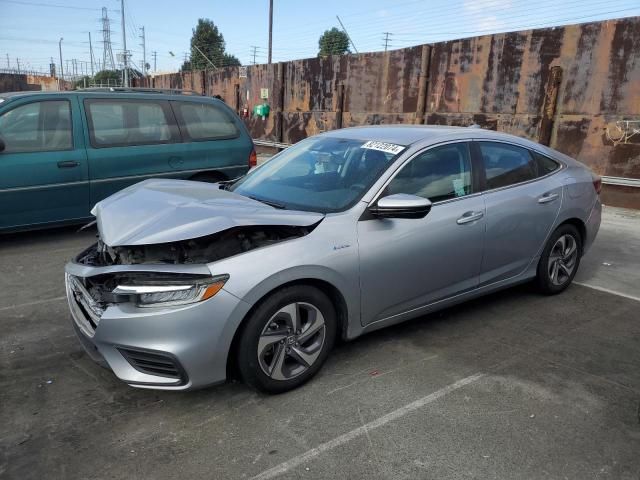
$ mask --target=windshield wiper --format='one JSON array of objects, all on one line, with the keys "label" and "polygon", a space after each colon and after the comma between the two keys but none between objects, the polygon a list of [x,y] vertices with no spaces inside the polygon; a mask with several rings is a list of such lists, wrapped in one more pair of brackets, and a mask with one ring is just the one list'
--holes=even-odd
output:
[{"label": "windshield wiper", "polygon": [[251,199],[260,202],[278,209],[286,209],[285,205],[274,202],[256,197],[248,195],[244,195]]},{"label": "windshield wiper", "polygon": [[233,179],[218,182],[219,185],[221,185],[221,189],[227,191],[227,190],[241,179],[247,175],[245,174]]}]

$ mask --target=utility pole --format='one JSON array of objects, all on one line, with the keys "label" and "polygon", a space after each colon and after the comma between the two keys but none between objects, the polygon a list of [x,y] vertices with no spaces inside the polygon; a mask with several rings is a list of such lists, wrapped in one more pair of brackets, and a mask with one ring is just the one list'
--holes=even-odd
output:
[{"label": "utility pole", "polygon": [[390,41],[389,36],[393,34],[389,32],[384,32],[385,37],[384,40],[384,51],[386,52],[388,47],[389,39]]},{"label": "utility pole", "polygon": [[121,0],[121,22],[123,45],[123,60],[124,64],[123,75],[123,85],[126,89],[129,85],[128,66],[128,58],[126,42],[125,16],[124,1],[125,0]]},{"label": "utility pole", "polygon": [[17,73],[20,74],[20,59],[18,58],[16,58],[17,68]]},{"label": "utility pole", "polygon": [[7,64],[7,69],[10,69],[10,58],[8,53],[6,54]]},{"label": "utility pole", "polygon": [[251,46],[251,47],[253,50],[252,54],[253,58],[253,65],[257,64],[256,63],[256,61],[257,49],[260,47],[255,46]]},{"label": "utility pole", "polygon": [[[273,0],[269,0],[269,28],[268,51],[268,64],[272,64],[272,38],[273,16]],[[255,60],[254,63],[255,65]]]},{"label": "utility pole", "polygon": [[93,51],[92,46],[91,32],[88,32],[89,40],[90,51],[91,69],[91,75],[93,78],[94,74],[94,55]]},{"label": "utility pole", "polygon": [[153,71],[156,72],[157,56],[157,51],[153,51],[152,53],[154,64]]},{"label": "utility pole", "polygon": [[358,53],[358,51],[355,45],[352,40],[343,24],[340,19],[339,16],[336,16],[336,17],[340,24],[342,28],[353,48],[356,54]]},{"label": "utility pole", "polygon": [[141,37],[142,41],[141,45],[143,49],[143,64],[142,66],[143,76],[147,76],[146,61],[146,45],[145,32],[145,28],[143,25],[140,29],[142,33],[141,32]]}]

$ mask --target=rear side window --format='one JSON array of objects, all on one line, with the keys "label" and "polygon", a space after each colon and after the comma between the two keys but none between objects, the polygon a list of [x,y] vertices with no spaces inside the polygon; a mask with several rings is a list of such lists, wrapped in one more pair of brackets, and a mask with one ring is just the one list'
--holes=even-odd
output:
[{"label": "rear side window", "polygon": [[533,158],[527,149],[509,144],[489,142],[479,142],[479,147],[481,152],[486,175],[487,189],[495,189],[531,180],[537,177],[537,167]]},{"label": "rear side window", "polygon": [[159,101],[113,100],[104,100],[89,100],[85,102],[92,146],[98,147],[129,146],[168,143],[174,140],[175,135],[172,131],[171,116],[168,103]]},{"label": "rear side window", "polygon": [[560,166],[557,162],[537,152],[533,151],[532,150],[532,154],[536,162],[538,170],[538,176],[541,177],[546,175],[558,169]]},{"label": "rear side window", "polygon": [[181,126],[183,134],[189,139],[195,141],[212,140],[237,137],[239,132],[232,118],[227,113],[217,106],[210,104],[191,102],[172,102]]},{"label": "rear side window", "polygon": [[40,101],[16,107],[0,116],[0,136],[6,144],[4,153],[18,153],[71,150],[73,148],[70,103],[66,100],[57,100],[53,101]]},{"label": "rear side window", "polygon": [[471,193],[471,166],[468,143],[455,143],[430,149],[416,157],[406,164],[387,186],[387,194],[395,194],[402,193],[411,194],[427,198],[432,202],[436,202],[464,196]]}]

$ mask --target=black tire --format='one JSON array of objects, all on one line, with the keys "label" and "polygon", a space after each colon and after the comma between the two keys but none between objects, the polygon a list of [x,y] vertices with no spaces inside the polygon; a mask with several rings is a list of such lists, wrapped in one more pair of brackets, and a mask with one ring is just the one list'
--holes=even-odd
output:
[{"label": "black tire", "polygon": [[[561,293],[570,285],[578,270],[582,253],[582,239],[578,230],[575,226],[568,224],[564,224],[557,228],[550,237],[541,255],[537,269],[536,283],[540,291],[545,294],[550,295]],[[561,245],[557,244],[562,237],[568,238],[569,236],[575,244],[575,256],[572,262],[560,262],[564,267],[571,266],[569,275],[561,266],[555,274],[555,282],[554,279],[554,270],[552,266],[554,259],[561,257],[561,259],[568,258],[560,254]]]},{"label": "black tire", "polygon": [[200,173],[193,176],[190,180],[203,182],[210,183],[215,183],[226,180],[224,176],[220,174],[208,172]]},{"label": "black tire", "polygon": [[[337,318],[334,306],[328,296],[317,288],[307,285],[294,285],[277,291],[265,298],[250,315],[241,332],[236,354],[238,370],[243,381],[252,388],[268,393],[281,393],[296,388],[309,380],[319,371],[329,354],[335,340],[337,325]],[[307,368],[291,378],[283,379],[274,379],[265,372],[265,360],[259,354],[258,347],[261,338],[265,339],[265,332],[273,331],[279,334],[282,330],[279,324],[274,328],[279,321],[273,318],[280,318],[275,314],[282,315],[281,310],[292,304],[310,305],[319,311],[324,319],[323,340],[312,355],[317,355],[311,366],[305,367],[301,364],[298,368]],[[294,348],[293,344],[288,343],[292,336],[287,336],[285,340],[272,343],[265,351],[273,349],[272,360],[281,352],[276,349]],[[284,361],[295,365],[297,359],[282,351]],[[308,338],[318,341],[319,332]],[[307,314],[307,325],[311,325],[311,315]],[[301,339],[306,331],[311,331],[311,327],[301,332]],[[296,348],[304,348],[302,344],[295,343]],[[301,319],[297,324],[303,324]]]}]

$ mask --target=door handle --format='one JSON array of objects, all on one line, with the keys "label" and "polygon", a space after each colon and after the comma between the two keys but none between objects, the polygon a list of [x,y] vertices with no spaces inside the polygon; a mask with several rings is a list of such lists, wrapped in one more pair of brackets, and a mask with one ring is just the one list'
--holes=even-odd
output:
[{"label": "door handle", "polygon": [[539,197],[538,202],[540,204],[544,204],[552,202],[559,198],[559,194],[557,193],[547,193],[549,194],[545,194],[541,197]]},{"label": "door handle", "polygon": [[58,161],[57,164],[58,168],[73,168],[79,166],[79,162],[75,161]]},{"label": "door handle", "polygon": [[457,219],[456,224],[461,225],[473,222],[478,220],[484,216],[484,212],[476,212],[471,211],[464,213],[461,217]]}]

